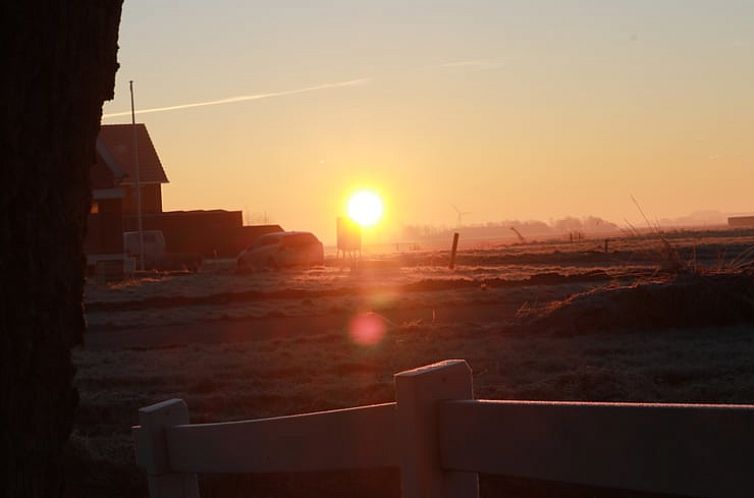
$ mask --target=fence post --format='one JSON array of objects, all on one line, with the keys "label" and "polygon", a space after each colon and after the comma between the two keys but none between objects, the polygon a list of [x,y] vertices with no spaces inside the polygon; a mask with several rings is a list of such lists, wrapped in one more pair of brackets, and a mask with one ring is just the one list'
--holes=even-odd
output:
[{"label": "fence post", "polygon": [[478,498],[478,474],[469,472],[455,472],[441,470],[437,416],[438,417],[437,405],[440,400],[473,399],[473,384],[470,366],[463,360],[448,360],[434,364],[395,374],[398,431],[401,456],[401,481],[403,498]]},{"label": "fence post", "polygon": [[199,498],[199,492],[196,474],[173,473],[170,467],[169,456],[165,431],[167,427],[189,423],[189,413],[185,402],[180,399],[173,399],[139,409],[139,421],[141,425],[133,428],[135,441],[137,462],[148,472],[149,498]]},{"label": "fence post", "polygon": [[455,261],[457,252],[459,237],[459,233],[455,231],[453,238],[451,253],[449,267],[450,270],[453,270],[455,266]]}]

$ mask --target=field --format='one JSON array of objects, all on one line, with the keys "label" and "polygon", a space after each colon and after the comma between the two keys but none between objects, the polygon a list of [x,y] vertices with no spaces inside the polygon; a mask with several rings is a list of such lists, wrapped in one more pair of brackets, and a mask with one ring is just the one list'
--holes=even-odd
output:
[{"label": "field", "polygon": [[[89,283],[86,299],[89,330],[85,346],[74,351],[81,402],[70,449],[68,496],[147,496],[144,474],[135,467],[129,427],[136,423],[138,407],[174,397],[186,399],[194,422],[227,421],[393,401],[393,373],[447,358],[464,358],[472,365],[477,398],[513,399],[754,403],[754,283],[749,275],[748,249],[754,245],[754,231],[708,231],[636,236],[611,241],[606,252],[603,240],[564,244],[554,242],[462,250],[456,270],[447,270],[447,252],[416,252],[372,257],[353,267],[330,262],[323,268],[239,274],[228,260],[211,262],[197,275],[153,275],[115,285]],[[202,497],[266,496],[271,497],[398,496],[398,472],[380,471],[304,475],[202,476]],[[640,495],[482,475],[482,496],[636,496]]]}]

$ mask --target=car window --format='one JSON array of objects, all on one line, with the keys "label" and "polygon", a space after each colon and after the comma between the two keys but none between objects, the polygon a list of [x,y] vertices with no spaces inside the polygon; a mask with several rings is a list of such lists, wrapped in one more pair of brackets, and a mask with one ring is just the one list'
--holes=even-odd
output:
[{"label": "car window", "polygon": [[317,240],[312,234],[305,233],[301,234],[297,234],[286,236],[283,240],[283,245],[291,247],[292,246],[301,246],[311,244],[316,242]]},{"label": "car window", "polygon": [[260,241],[260,245],[262,246],[271,245],[275,244],[279,242],[279,237],[267,237]]},{"label": "car window", "polygon": [[275,244],[279,242],[280,237],[276,235],[263,235],[258,238],[250,245],[249,245],[247,249],[253,249]]}]

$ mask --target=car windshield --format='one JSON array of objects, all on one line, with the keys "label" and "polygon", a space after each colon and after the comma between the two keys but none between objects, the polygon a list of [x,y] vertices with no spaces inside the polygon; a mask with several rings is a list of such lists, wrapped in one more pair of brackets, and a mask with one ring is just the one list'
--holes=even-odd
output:
[{"label": "car windshield", "polygon": [[309,233],[302,233],[300,234],[293,234],[287,236],[282,239],[282,245],[287,246],[300,246],[312,244],[318,242],[315,236]]},{"label": "car windshield", "polygon": [[269,234],[261,236],[255,240],[252,244],[247,247],[247,250],[249,250],[262,247],[279,243],[280,239],[281,238],[279,234]]}]

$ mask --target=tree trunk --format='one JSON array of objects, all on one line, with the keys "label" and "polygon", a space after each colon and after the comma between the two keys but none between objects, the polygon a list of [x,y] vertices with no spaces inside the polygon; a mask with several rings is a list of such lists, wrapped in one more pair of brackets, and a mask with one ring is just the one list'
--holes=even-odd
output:
[{"label": "tree trunk", "polygon": [[72,386],[74,371],[70,356],[70,347],[81,342],[85,325],[82,307],[84,259],[82,245],[90,199],[88,176],[94,157],[103,100],[112,98],[117,61],[117,40],[122,0],[75,1],[53,0],[44,2],[33,1],[3,2],[0,8],[1,95],[0,152],[0,366],[0,495],[10,497],[60,497],[63,488],[62,451],[71,429],[78,394]]}]

